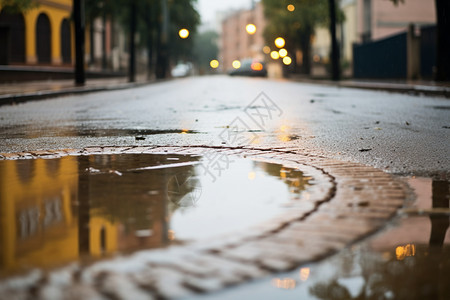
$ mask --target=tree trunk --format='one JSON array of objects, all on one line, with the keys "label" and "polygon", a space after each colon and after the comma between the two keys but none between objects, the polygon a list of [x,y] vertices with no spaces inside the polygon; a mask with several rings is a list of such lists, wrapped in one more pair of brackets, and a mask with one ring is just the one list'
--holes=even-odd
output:
[{"label": "tree trunk", "polygon": [[161,79],[167,77],[168,65],[168,35],[169,17],[168,13],[167,0],[161,0],[161,9],[160,20],[158,20],[157,41],[157,51],[156,55],[157,57],[155,74],[157,79]]},{"label": "tree trunk", "polygon": [[136,78],[135,79],[136,73],[136,68],[135,47],[136,22],[137,13],[136,4],[135,0],[130,1],[130,27],[129,48],[129,82],[135,82]]},{"label": "tree trunk", "polygon": [[331,52],[331,60],[332,80],[336,81],[339,80],[340,75],[340,71],[339,69],[340,65],[339,58],[339,51],[336,34],[336,5],[335,0],[329,0],[329,7],[330,23],[330,27],[331,45],[332,43]]},{"label": "tree trunk", "polygon": [[107,66],[107,55],[106,50],[107,52],[106,45],[106,25],[107,21],[105,8],[103,9],[102,22],[102,70],[106,70]]},{"label": "tree trunk", "polygon": [[92,66],[94,66],[95,62],[95,56],[94,58],[95,48],[94,36],[95,32],[94,27],[94,22],[95,18],[91,16],[90,18],[89,37],[90,48],[89,51],[90,51],[89,64]]},{"label": "tree trunk", "polygon": [[300,33],[300,38],[301,50],[303,55],[302,64],[300,69],[300,73],[308,75],[312,74],[311,73],[311,38],[312,30],[306,29]]},{"label": "tree trunk", "polygon": [[436,74],[435,81],[450,81],[450,1],[446,0],[435,0],[436,9],[437,15],[437,43]]},{"label": "tree trunk", "polygon": [[85,47],[85,28],[84,5],[84,0],[74,0],[73,3],[74,16],[75,26],[75,85],[84,85],[85,83],[84,55]]},{"label": "tree trunk", "polygon": [[146,20],[147,30],[147,79],[151,79],[152,75],[153,67],[153,31],[154,17],[153,19],[155,7],[148,3],[147,6]]}]

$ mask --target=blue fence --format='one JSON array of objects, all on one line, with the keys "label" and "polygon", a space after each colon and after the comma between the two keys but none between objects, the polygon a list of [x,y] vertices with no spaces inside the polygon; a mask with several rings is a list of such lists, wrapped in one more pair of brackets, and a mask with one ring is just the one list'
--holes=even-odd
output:
[{"label": "blue fence", "polygon": [[434,25],[432,26],[421,27],[420,53],[421,77],[425,79],[433,79],[433,70],[436,64],[436,26]]},{"label": "blue fence", "polygon": [[403,79],[407,77],[407,33],[403,33],[382,40],[361,44],[353,44],[353,73],[355,78]]}]

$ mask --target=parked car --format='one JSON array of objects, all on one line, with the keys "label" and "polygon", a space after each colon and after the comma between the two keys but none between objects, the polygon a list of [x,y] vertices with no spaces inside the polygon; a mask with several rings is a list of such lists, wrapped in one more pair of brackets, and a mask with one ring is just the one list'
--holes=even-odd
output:
[{"label": "parked car", "polygon": [[178,63],[171,71],[172,78],[173,77],[185,77],[190,75],[192,70],[192,65],[189,63]]},{"label": "parked car", "polygon": [[267,70],[264,62],[252,59],[246,59],[241,62],[241,63],[240,67],[236,69],[231,70],[229,73],[230,76],[261,76],[263,77],[267,76]]}]

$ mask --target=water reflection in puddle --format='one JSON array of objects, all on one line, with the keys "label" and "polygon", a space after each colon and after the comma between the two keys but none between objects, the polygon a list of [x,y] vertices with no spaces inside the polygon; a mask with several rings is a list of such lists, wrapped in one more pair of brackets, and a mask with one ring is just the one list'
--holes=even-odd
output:
[{"label": "water reflection in puddle", "polygon": [[125,253],[141,249],[163,247],[169,244],[214,237],[256,225],[281,213],[294,201],[301,201],[301,192],[309,186],[307,177],[297,170],[286,168],[280,165],[235,158],[228,168],[213,180],[198,157],[178,155],[99,155],[30,160],[0,161],[0,236],[1,240],[0,257],[0,275],[6,276],[14,272],[34,267],[51,267],[82,259],[97,258],[117,253]]},{"label": "water reflection in puddle", "polygon": [[450,182],[434,180],[427,178],[412,178],[407,181],[417,194],[417,199],[413,205],[402,212],[400,218],[381,233],[355,246],[346,249],[322,262],[303,266],[292,272],[278,274],[271,278],[219,293],[205,296],[199,299],[334,299],[442,299],[450,299],[450,239],[449,218]]}]

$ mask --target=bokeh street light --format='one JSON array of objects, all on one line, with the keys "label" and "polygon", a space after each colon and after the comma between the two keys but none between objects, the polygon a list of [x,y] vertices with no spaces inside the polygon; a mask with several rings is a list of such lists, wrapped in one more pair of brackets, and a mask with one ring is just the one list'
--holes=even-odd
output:
[{"label": "bokeh street light", "polygon": [[292,59],[288,56],[285,56],[283,59],[283,63],[286,65],[290,65],[292,63]]},{"label": "bokeh street light", "polygon": [[246,30],[248,34],[252,35],[256,33],[256,27],[255,25],[250,23],[251,24],[247,24],[246,26]]},{"label": "bokeh street light", "polygon": [[239,60],[234,60],[232,63],[232,67],[235,69],[239,69],[241,66],[241,64]]},{"label": "bokeh street light", "polygon": [[271,58],[275,60],[278,59],[279,59],[279,55],[278,51],[272,51],[270,54]]},{"label": "bokeh street light", "polygon": [[277,47],[279,48],[283,48],[285,45],[285,40],[281,37],[277,37],[274,42]]},{"label": "bokeh street light", "polygon": [[293,12],[295,10],[295,6],[291,4],[290,3],[287,7],[287,9],[288,11]]},{"label": "bokeh street light", "polygon": [[266,54],[268,54],[272,51],[271,50],[269,46],[264,46],[263,48],[263,52]]},{"label": "bokeh street light", "polygon": [[280,57],[285,58],[283,57],[287,56],[288,53],[286,49],[283,48],[278,51],[278,52],[280,56]]},{"label": "bokeh street light", "polygon": [[215,60],[211,60],[210,63],[211,68],[215,69],[219,67],[219,61],[214,59]]},{"label": "bokeh street light", "polygon": [[188,30],[184,28],[179,30],[179,34],[180,38],[185,39],[189,36],[189,30]]}]

